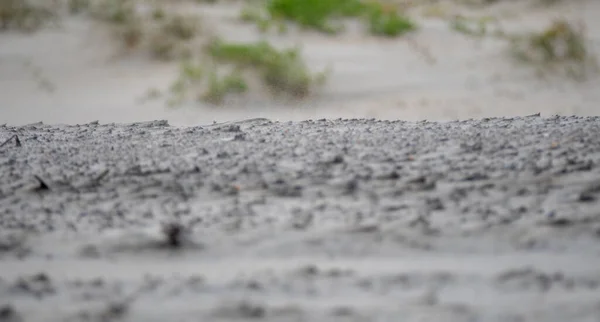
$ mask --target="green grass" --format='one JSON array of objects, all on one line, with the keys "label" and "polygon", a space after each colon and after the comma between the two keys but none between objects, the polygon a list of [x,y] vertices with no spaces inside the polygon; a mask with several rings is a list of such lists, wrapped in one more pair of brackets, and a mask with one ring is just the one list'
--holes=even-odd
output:
[{"label": "green grass", "polygon": [[267,42],[243,43],[230,43],[215,39],[206,46],[202,54],[192,59],[183,61],[180,67],[179,78],[171,85],[170,92],[169,106],[178,105],[189,97],[190,92],[202,101],[217,105],[221,105],[228,96],[247,92],[251,89],[247,81],[248,77],[257,77],[261,84],[276,96],[281,95],[298,99],[304,98],[312,93],[316,86],[322,85],[326,77],[326,73],[311,74],[303,60],[297,48],[278,50]]},{"label": "green grass", "polygon": [[358,18],[362,20],[371,34],[378,36],[397,36],[416,29],[416,24],[407,17],[401,14],[397,9],[390,5],[385,5],[378,1],[354,0],[266,0],[262,8],[253,7],[245,9],[241,16],[242,20],[254,22],[263,31],[267,30],[274,24],[281,26],[282,21],[292,22],[304,28],[318,31],[329,34],[335,34],[344,30],[343,21],[349,18]]},{"label": "green grass", "polygon": [[371,3],[366,8],[369,12],[368,16],[369,30],[373,35],[377,35],[394,37],[417,29],[416,25],[413,21],[406,17],[398,14],[397,10],[392,8],[388,8],[376,3]]},{"label": "green grass", "polygon": [[[198,17],[168,12],[158,2],[146,12],[139,12],[135,7],[135,0],[96,0],[88,9],[94,17],[107,23],[117,31],[117,35],[127,48],[136,49],[140,48],[150,53],[153,58],[166,61],[178,60],[182,62],[179,78],[172,84],[169,92],[171,97],[168,101],[168,105],[177,105],[189,97],[191,91],[202,100],[214,104],[221,104],[228,95],[243,93],[250,89],[245,78],[249,76],[258,76],[260,82],[275,95],[286,95],[295,98],[303,98],[309,95],[316,85],[321,84],[325,81],[325,74],[312,75],[308,69],[297,49],[278,50],[265,42],[246,44],[227,43],[220,41],[209,42],[209,46],[198,46],[197,38],[202,35],[202,26]],[[255,21],[265,18],[258,12],[247,11],[242,13],[244,19]],[[223,73],[229,66],[234,68],[228,73]]]},{"label": "green grass", "polygon": [[456,31],[466,35],[480,37],[486,35],[486,29],[484,23],[480,23],[473,27],[473,23],[466,18],[461,16],[457,16],[450,21],[450,25],[452,29]]},{"label": "green grass", "polygon": [[209,54],[215,59],[223,63],[233,64],[237,68],[254,70],[259,74],[263,83],[275,94],[282,94],[291,96],[297,98],[302,98],[309,95],[313,86],[319,83],[324,76],[317,74],[313,76],[302,59],[297,48],[283,50],[279,50],[275,48],[268,43],[263,41],[254,43],[228,43],[218,40],[216,40],[209,45],[208,50]]},{"label": "green grass", "polygon": [[168,105],[173,106],[179,104],[184,100],[185,100],[189,90],[198,88],[202,85],[205,75],[205,69],[201,63],[190,60],[183,60],[180,64],[179,76],[175,82],[169,87],[170,97]]},{"label": "green grass", "polygon": [[343,29],[338,20],[342,18],[352,17],[356,17],[360,15],[363,8],[362,2],[358,0],[272,0],[267,2],[266,6],[267,10],[271,17],[293,21],[301,26],[328,33],[336,33]]},{"label": "green grass", "polygon": [[167,36],[173,37],[182,40],[189,40],[195,37],[201,30],[200,20],[195,16],[189,15],[175,14],[170,16],[166,16],[159,20],[164,22],[161,26],[162,32]]},{"label": "green grass", "polygon": [[228,73],[223,73],[218,66],[209,62],[195,62],[189,60],[181,62],[179,77],[170,87],[170,94],[169,105],[173,106],[179,104],[187,98],[190,92],[200,100],[215,105],[219,105],[223,103],[226,97],[232,94],[240,94],[246,92],[249,87],[243,74],[239,69],[234,69]]},{"label": "green grass", "polygon": [[589,47],[582,28],[577,28],[566,20],[560,19],[550,24],[544,31],[518,36],[511,37],[511,50],[515,57],[520,61],[528,63],[537,67],[540,72],[555,71],[566,71],[568,75],[578,79],[583,79],[589,71],[597,70],[595,56],[590,52]]},{"label": "green grass", "polygon": [[258,28],[261,32],[265,32],[269,30],[276,22],[275,20],[270,18],[266,12],[259,7],[255,6],[248,6],[243,8],[240,14],[240,19],[245,22],[254,23]]},{"label": "green grass", "polygon": [[[135,50],[147,54],[153,59],[167,61],[179,61],[181,65],[179,75],[168,91],[170,105],[175,105],[192,96],[213,104],[222,104],[228,95],[241,94],[250,89],[247,79],[258,78],[253,84],[261,84],[275,95],[283,95],[295,98],[303,98],[311,94],[314,89],[325,81],[326,73],[312,74],[304,62],[298,48],[279,50],[265,42],[241,44],[218,41],[210,42],[208,46],[201,45],[211,34],[204,34],[200,18],[190,14],[182,14],[167,10],[168,0],[156,0],[144,2],[149,10],[140,10],[143,0],[58,0],[58,7],[47,5],[51,0],[0,0],[0,28],[34,30],[42,27],[45,23],[63,13],[77,14],[100,22],[114,34],[118,42],[129,52]],[[243,11],[242,19],[263,25],[264,31],[276,25],[282,32],[286,25],[284,21],[295,16],[307,26],[335,29],[329,20],[333,17],[345,17],[349,15],[358,15],[362,3],[357,0],[293,1],[268,0],[267,4]],[[159,92],[152,92],[151,98],[157,98]],[[214,2],[210,1],[199,0],[197,2]],[[384,29],[388,22],[383,22]]]},{"label": "green grass", "polygon": [[241,72],[235,70],[230,73],[220,77],[216,71],[211,72],[208,78],[208,86],[204,93],[200,97],[200,99],[206,102],[218,105],[223,103],[226,97],[231,94],[238,94],[246,92],[248,90],[248,86]]},{"label": "green grass", "polygon": [[[498,22],[495,18],[491,17],[471,18],[459,15],[451,19],[449,23],[450,24],[450,28],[457,32],[470,36],[477,37],[481,37],[489,35],[499,36],[503,37],[504,33],[501,29]],[[492,23],[495,28],[489,28]]]}]

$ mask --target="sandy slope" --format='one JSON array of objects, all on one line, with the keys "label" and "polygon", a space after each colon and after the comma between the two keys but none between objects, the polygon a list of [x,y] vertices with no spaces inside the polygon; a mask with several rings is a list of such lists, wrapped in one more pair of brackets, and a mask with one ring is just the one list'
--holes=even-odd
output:
[{"label": "sandy slope", "polygon": [[[509,115],[526,115],[540,112],[546,115],[597,115],[600,97],[597,77],[585,83],[572,83],[563,79],[547,81],[538,79],[533,71],[512,63],[506,53],[506,43],[490,39],[479,41],[451,30],[446,21],[438,18],[417,18],[422,29],[408,38],[383,40],[366,37],[355,28],[340,37],[330,37],[307,32],[268,37],[276,43],[292,45],[301,43],[310,66],[316,70],[332,65],[334,72],[327,88],[315,100],[293,107],[260,100],[221,109],[195,104],[174,110],[165,108],[162,102],[139,103],[150,88],[167,88],[175,76],[176,66],[153,63],[137,55],[114,59],[115,52],[107,35],[97,26],[80,19],[67,19],[59,29],[49,29],[30,36],[14,33],[0,33],[0,123],[23,124],[40,121],[50,123],[123,122],[166,119],[173,124],[190,125],[252,117],[265,117],[281,120],[295,120],[326,117],[375,117],[384,119],[429,120],[448,120]],[[549,9],[533,6],[531,1],[509,1],[490,7],[489,12],[499,18],[508,31],[528,31],[544,27],[556,16],[585,22],[595,50],[600,48],[600,23],[597,18],[600,2],[592,0],[566,1]],[[204,15],[207,25],[225,37],[240,40],[253,40],[262,37],[252,28],[237,21],[239,7],[228,4],[190,8]],[[50,92],[39,88],[39,80],[50,82],[54,90]],[[450,6],[448,12],[464,10]],[[481,16],[487,12],[475,12]]]},{"label": "sandy slope", "polygon": [[[0,126],[0,143],[15,133],[22,144],[17,147],[14,139],[0,148],[0,321],[387,321],[597,321],[600,314],[600,187],[600,122],[599,118],[533,117],[442,123],[423,123],[352,120],[281,123],[258,119],[241,122],[177,128],[160,121],[128,125],[90,124],[79,126],[30,125],[22,127]],[[161,223],[180,223],[186,229],[175,247],[161,230]],[[38,175],[50,189],[39,189]]]}]

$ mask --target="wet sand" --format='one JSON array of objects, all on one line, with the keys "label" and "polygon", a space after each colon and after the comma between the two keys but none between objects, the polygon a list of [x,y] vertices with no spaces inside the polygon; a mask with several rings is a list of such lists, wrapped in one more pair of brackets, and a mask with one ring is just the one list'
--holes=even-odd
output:
[{"label": "wet sand", "polygon": [[164,121],[121,125],[97,123],[73,126],[34,124],[20,127],[0,126],[0,143],[17,135],[0,148],[0,321],[287,321],[399,321],[474,321],[596,321],[600,313],[600,200],[600,118],[531,116],[442,123],[363,120],[330,120],[295,122],[274,122],[264,119],[189,127],[170,126]]}]

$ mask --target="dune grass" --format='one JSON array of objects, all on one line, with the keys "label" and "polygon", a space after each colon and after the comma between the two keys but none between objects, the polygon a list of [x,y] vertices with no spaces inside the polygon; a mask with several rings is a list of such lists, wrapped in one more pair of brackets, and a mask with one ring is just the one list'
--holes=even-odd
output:
[{"label": "dune grass", "polygon": [[248,44],[228,43],[218,40],[211,41],[208,46],[198,46],[198,38],[213,37],[204,33],[201,19],[197,16],[185,15],[164,10],[159,6],[155,6],[152,11],[142,14],[134,9],[135,0],[118,1],[114,0],[98,0],[89,9],[93,16],[104,22],[108,22],[117,32],[118,37],[127,48],[133,49],[144,47],[156,59],[168,61],[173,60],[182,61],[179,76],[174,82],[169,91],[171,95],[170,105],[175,105],[188,97],[189,92],[198,93],[193,95],[203,101],[217,105],[223,103],[226,97],[232,94],[241,94],[249,90],[248,78],[258,75],[261,82],[274,94],[301,98],[308,97],[317,83],[322,83],[326,77],[322,75],[312,75],[302,59],[298,49],[278,50],[266,42]]},{"label": "dune grass", "polygon": [[262,81],[274,94],[281,94],[288,95],[295,98],[303,98],[309,95],[315,84],[320,84],[325,77],[323,73],[312,75],[302,58],[298,48],[279,50],[268,43],[264,41],[252,43],[229,43],[219,40],[215,40],[208,47],[209,54],[215,59],[223,63],[233,64],[236,68],[245,69],[251,69],[259,74]]},{"label": "dune grass", "polygon": [[[128,50],[139,50],[158,60],[179,62],[181,66],[179,76],[174,82],[169,91],[174,98],[171,102],[182,100],[191,90],[195,97],[213,104],[222,104],[227,96],[245,93],[258,83],[274,95],[300,99],[310,96],[327,79],[327,72],[311,73],[298,48],[279,49],[265,41],[246,43],[224,42],[214,35],[207,34],[200,16],[166,9],[171,0],[37,0],[0,0],[0,28],[4,30],[16,30],[35,31],[60,18],[62,12],[84,15],[103,23],[113,30],[117,40]],[[289,23],[331,35],[343,32],[345,19],[357,19],[362,22],[367,32],[374,36],[395,37],[416,30],[418,26],[395,4],[381,0],[256,0],[241,11],[240,18],[245,21],[254,23],[264,32],[276,26],[283,33]],[[583,30],[564,20],[557,20],[540,32],[518,35],[506,35],[500,30],[492,31],[489,25],[494,20],[456,17],[450,20],[450,27],[454,30],[470,36],[481,37],[493,34],[509,40],[512,54],[521,62],[526,62],[545,72],[560,69],[567,71],[570,76],[582,78],[591,70],[597,70],[595,59],[585,38]],[[187,0],[200,3],[209,3],[217,0]],[[148,10],[139,10],[142,2]]]},{"label": "dune grass", "polygon": [[272,0],[266,2],[266,9],[270,16],[276,19],[283,19],[292,21],[304,27],[328,33],[335,33],[341,31],[343,28],[336,20],[349,17],[356,17],[360,15],[364,5],[358,0]]},{"label": "dune grass", "polygon": [[368,13],[367,19],[368,19],[370,33],[374,35],[387,36],[394,37],[417,29],[416,24],[407,17],[399,14],[397,10],[390,6],[384,6],[375,2],[365,5],[364,11],[365,9]]},{"label": "dune grass", "polygon": [[244,94],[253,88],[250,84],[263,86],[274,96],[302,99],[312,94],[318,86],[323,84],[326,78],[326,72],[312,74],[302,58],[298,48],[284,49],[278,49],[264,41],[249,43],[226,42],[217,38],[212,40],[204,49],[204,55],[201,59],[189,60],[182,62],[178,78],[170,88],[170,105],[177,105],[191,96],[208,103],[215,105],[222,105],[228,96]]},{"label": "dune grass", "polygon": [[549,72],[566,72],[567,75],[576,79],[585,79],[590,72],[598,70],[597,63],[594,55],[592,54],[582,26],[578,27],[566,20],[562,19],[557,19],[551,23],[548,27],[541,31],[518,36],[511,37],[511,50],[514,56],[518,61],[527,63],[536,67],[541,73],[546,74]]},{"label": "dune grass", "polygon": [[246,92],[248,89],[248,85],[242,73],[238,70],[234,70],[222,76],[215,71],[212,71],[208,76],[208,84],[205,90],[199,98],[203,101],[217,105],[222,104],[227,96],[231,94],[240,94]]},{"label": "dune grass", "polygon": [[282,22],[291,22],[304,28],[314,30],[328,34],[337,34],[344,30],[344,20],[351,18],[361,19],[371,34],[379,36],[397,36],[416,29],[416,23],[403,14],[394,6],[377,1],[351,0],[264,0],[261,6],[249,7],[242,12],[242,20],[255,22],[261,31],[265,31],[274,25],[281,26]]}]

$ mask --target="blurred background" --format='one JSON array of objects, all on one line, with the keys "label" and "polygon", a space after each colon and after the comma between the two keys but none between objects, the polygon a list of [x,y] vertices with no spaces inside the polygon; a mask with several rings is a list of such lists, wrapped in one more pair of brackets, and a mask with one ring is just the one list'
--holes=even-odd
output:
[{"label": "blurred background", "polygon": [[600,115],[600,96],[596,55],[600,46],[600,1],[592,0],[412,0],[238,0],[0,0],[0,124],[19,125],[41,121],[45,123],[132,122],[165,119],[172,125],[193,125],[260,117],[283,121],[322,118],[366,118],[420,120],[450,120],[540,113],[544,115]]}]

